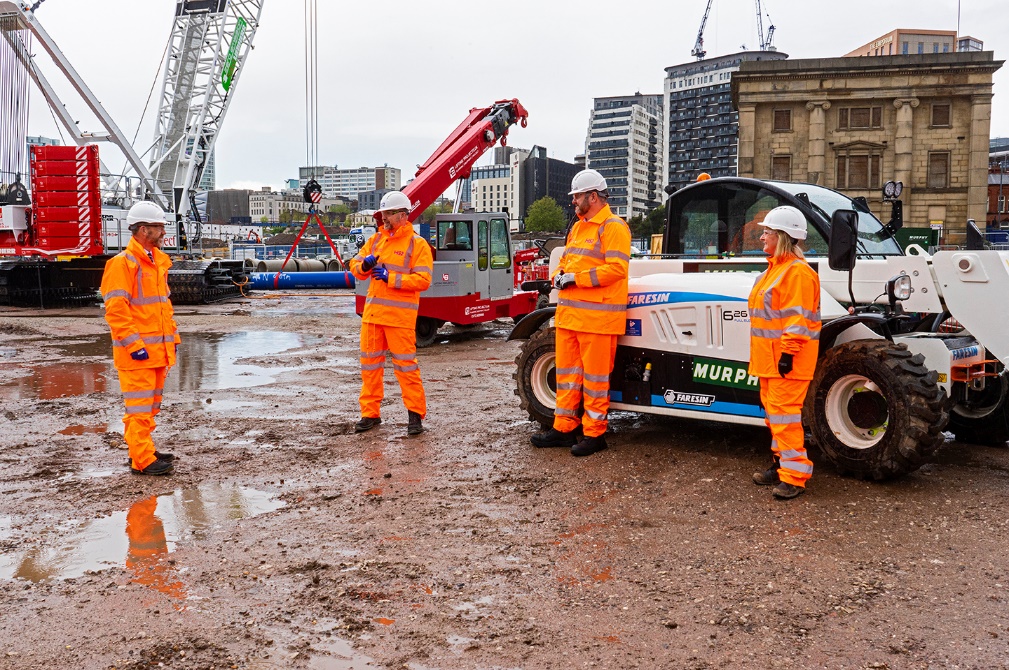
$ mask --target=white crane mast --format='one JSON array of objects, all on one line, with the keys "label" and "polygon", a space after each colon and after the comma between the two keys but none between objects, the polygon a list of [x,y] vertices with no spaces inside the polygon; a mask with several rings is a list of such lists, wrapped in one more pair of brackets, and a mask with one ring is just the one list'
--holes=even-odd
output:
[{"label": "white crane mast", "polygon": [[189,215],[191,196],[197,187],[209,156],[212,151],[260,22],[263,0],[178,0],[162,83],[150,169],[161,192],[172,194],[172,209],[180,222]]}]

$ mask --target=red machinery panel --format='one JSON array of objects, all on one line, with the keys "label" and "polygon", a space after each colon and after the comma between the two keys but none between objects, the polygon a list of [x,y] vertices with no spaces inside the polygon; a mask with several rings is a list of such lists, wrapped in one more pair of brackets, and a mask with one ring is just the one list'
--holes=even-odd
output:
[{"label": "red machinery panel", "polygon": [[51,191],[45,190],[33,194],[33,204],[38,209],[46,208],[85,207],[100,208],[100,198],[97,190],[89,190],[85,188],[74,191]]}]

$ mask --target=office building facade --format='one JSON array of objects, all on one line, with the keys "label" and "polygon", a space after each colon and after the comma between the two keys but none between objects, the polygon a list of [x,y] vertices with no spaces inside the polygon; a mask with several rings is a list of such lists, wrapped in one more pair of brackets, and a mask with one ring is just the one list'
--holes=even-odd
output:
[{"label": "office building facade", "polygon": [[614,213],[626,219],[645,215],[661,203],[662,174],[661,167],[661,143],[662,95],[644,95],[637,93],[632,96],[622,96],[595,98],[590,118],[584,165],[601,173],[607,181],[610,194],[609,204]]},{"label": "office building facade", "polygon": [[378,189],[401,190],[401,170],[387,166],[373,168],[365,167],[350,169],[340,169],[336,166],[312,166],[299,168],[299,187],[304,188],[308,181],[314,178],[321,186],[324,197],[356,199],[359,193]]},{"label": "office building facade", "polygon": [[664,132],[662,162],[662,172],[665,184],[676,189],[693,182],[702,171],[713,177],[736,175],[738,132],[738,115],[732,106],[730,85],[733,72],[745,61],[787,59],[787,54],[775,51],[745,51],[724,56],[667,67],[663,97]]}]

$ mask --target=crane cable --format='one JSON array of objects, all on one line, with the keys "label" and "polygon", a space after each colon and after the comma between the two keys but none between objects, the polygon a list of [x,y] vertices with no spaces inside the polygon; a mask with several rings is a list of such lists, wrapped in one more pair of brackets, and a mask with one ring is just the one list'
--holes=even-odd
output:
[{"label": "crane cable", "polygon": [[16,18],[12,16],[0,19],[0,31],[5,39],[0,40],[0,107],[2,111],[0,126],[0,186],[3,191],[2,196],[6,198],[7,186],[20,177],[27,178],[28,152],[26,143],[29,111],[28,71],[26,67],[31,57],[31,32],[20,28]]},{"label": "crane cable", "polygon": [[306,165],[311,171],[309,178],[315,178],[314,169],[318,163],[318,45],[317,0],[305,0],[305,74],[306,96]]}]

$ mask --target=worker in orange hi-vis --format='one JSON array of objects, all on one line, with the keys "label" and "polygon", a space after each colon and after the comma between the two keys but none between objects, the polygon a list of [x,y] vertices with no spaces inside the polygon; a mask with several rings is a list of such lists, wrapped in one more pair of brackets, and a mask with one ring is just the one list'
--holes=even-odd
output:
[{"label": "worker in orange hi-vis", "polygon": [[426,417],[426,401],[416,356],[416,325],[420,293],[430,286],[433,267],[432,251],[427,241],[415,233],[407,215],[412,208],[409,198],[401,192],[394,191],[383,195],[376,218],[381,218],[382,228],[368,239],[350,263],[351,272],[359,280],[371,279],[362,317],[360,361],[362,378],[360,401],[361,418],[355,425],[355,432],[364,432],[380,424],[380,407],[384,394],[383,382],[386,350],[391,354],[394,372],[401,388],[402,398],[408,412],[407,435],[416,435],[425,431],[421,421]]},{"label": "worker in orange hi-vis", "polygon": [[[573,456],[586,456],[607,448],[605,437],[609,399],[609,378],[613,367],[617,338],[625,332],[631,235],[627,223],[613,214],[608,204],[607,182],[599,172],[589,169],[575,175],[570,193],[577,218],[567,234],[564,251],[552,280],[559,293],[555,317],[557,398],[552,429],[532,436],[531,441],[535,447],[570,447]],[[583,437],[578,441],[576,432],[581,424]],[[579,420],[579,407],[585,409]]]},{"label": "worker in orange hi-vis", "polygon": [[168,475],[174,471],[174,455],[156,451],[151,435],[156,426],[154,418],[160,411],[165,378],[171,366],[175,364],[180,337],[174,318],[167,278],[172,261],[160,248],[165,234],[165,215],[160,207],[151,202],[137,202],[128,212],[127,223],[132,235],[125,250],[106,262],[100,290],[105,304],[105,317],[111,328],[114,364],[117,370],[125,403],[124,438],[128,446],[132,473],[148,475]]},{"label": "worker in orange hi-vis", "polygon": [[[183,601],[187,596],[185,586],[179,579],[172,561],[167,560],[169,552],[165,530],[161,519],[156,516],[157,503],[158,497],[153,496],[134,502],[127,513],[126,522],[126,534],[129,541],[125,566],[133,575],[133,582],[147,586],[177,601]],[[174,608],[181,609],[182,604],[176,603]]]},{"label": "worker in orange hi-vis", "polygon": [[765,422],[770,430],[774,463],[767,471],[753,473],[753,482],[774,487],[771,494],[780,499],[791,499],[803,493],[814,468],[805,450],[801,415],[805,397],[816,367],[821,326],[820,311],[820,284],[818,275],[805,260],[798,244],[807,237],[806,217],[795,207],[782,206],[772,209],[759,224],[764,227],[763,250],[769,257],[769,268],[757,278],[748,300],[751,329],[749,373],[759,378],[761,402],[765,411]]}]

